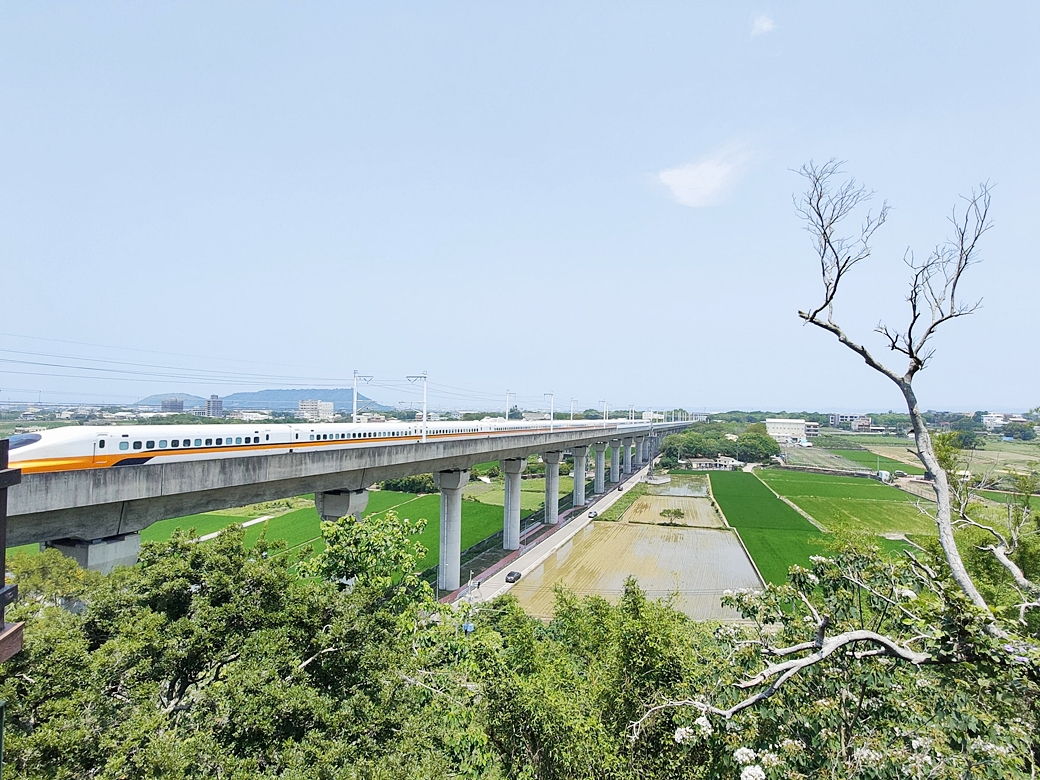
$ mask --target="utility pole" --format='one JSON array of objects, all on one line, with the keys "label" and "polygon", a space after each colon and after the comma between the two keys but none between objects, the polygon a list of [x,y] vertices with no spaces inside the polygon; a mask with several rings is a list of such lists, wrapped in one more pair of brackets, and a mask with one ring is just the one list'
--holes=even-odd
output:
[{"label": "utility pole", "polygon": [[573,398],[571,399],[570,400],[570,420],[573,421],[574,419],[574,408],[575,400],[577,400]]},{"label": "utility pole", "polygon": [[550,396],[550,432],[554,431],[554,392],[542,394]]},{"label": "utility pole", "polygon": [[605,422],[608,418],[608,405],[606,400],[602,401],[604,410],[603,413],[603,418]]},{"label": "utility pole", "polygon": [[505,420],[508,421],[510,412],[509,407],[509,398],[511,394],[515,398],[516,394],[508,390],[507,389],[505,396]]},{"label": "utility pole", "polygon": [[353,394],[352,401],[353,405],[352,414],[352,421],[355,425],[358,421],[358,381],[359,379],[367,383],[374,377],[359,375],[359,371],[355,370],[353,372]]},{"label": "utility pole", "polygon": [[428,416],[427,411],[427,372],[424,371],[421,375],[406,376],[408,380],[413,383],[420,380],[422,381],[423,388],[422,435],[421,440],[424,444],[427,440],[427,420]]}]

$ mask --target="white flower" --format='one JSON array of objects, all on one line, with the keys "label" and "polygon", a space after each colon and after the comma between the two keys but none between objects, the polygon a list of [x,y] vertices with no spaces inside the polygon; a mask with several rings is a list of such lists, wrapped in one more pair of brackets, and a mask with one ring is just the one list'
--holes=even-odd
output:
[{"label": "white flower", "polygon": [[916,686],[919,688],[924,688],[929,687],[932,683],[927,679],[922,677],[916,678]]},{"label": "white flower", "polygon": [[858,747],[853,754],[853,759],[856,765],[860,767],[877,764],[883,759],[883,755],[879,752],[867,747]]},{"label": "white flower", "polygon": [[809,557],[810,562],[814,564],[819,564],[828,563],[829,559],[823,556],[814,555]]},{"label": "white flower", "polygon": [[804,751],[805,745],[800,740],[788,739],[783,740],[780,746],[782,751],[793,753],[799,753]]},{"label": "white flower", "polygon": [[740,765],[749,764],[755,760],[757,756],[754,750],[746,747],[740,747],[733,754],[733,759]]},{"label": "white flower", "polygon": [[754,765],[744,767],[741,773],[740,780],[765,780],[766,776],[765,771],[760,766]]},{"label": "white flower", "polygon": [[806,579],[811,583],[815,585],[819,583],[819,578],[814,574],[809,571],[806,575]]},{"label": "white flower", "polygon": [[918,594],[914,591],[910,589],[903,589],[899,591],[899,595],[904,599],[910,601],[917,599]]},{"label": "white flower", "polygon": [[685,742],[689,741],[694,737],[695,733],[693,729],[686,727],[678,727],[674,735],[674,741],[678,744],[682,744]]},{"label": "white flower", "polygon": [[773,768],[777,766],[781,763],[779,756],[777,754],[770,752],[762,752],[759,756],[760,761],[763,766],[767,768]]},{"label": "white flower", "polygon": [[703,736],[709,736],[713,734],[714,730],[706,716],[703,715],[695,720],[695,724],[699,727],[700,731]]}]

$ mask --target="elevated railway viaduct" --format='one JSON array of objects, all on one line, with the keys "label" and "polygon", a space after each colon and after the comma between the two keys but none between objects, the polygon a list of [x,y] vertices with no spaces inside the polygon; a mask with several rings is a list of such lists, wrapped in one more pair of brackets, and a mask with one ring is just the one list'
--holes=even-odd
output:
[{"label": "elevated railway viaduct", "polygon": [[[565,451],[574,456],[574,506],[585,506],[586,472],[593,469],[596,492],[602,492],[607,481],[617,482],[651,459],[661,436],[685,427],[688,423],[605,424],[601,427],[398,445],[378,445],[326,452],[295,452],[273,455],[23,475],[21,483],[9,488],[8,545],[44,542],[75,558],[82,566],[103,571],[135,562],[140,546],[139,531],[160,520],[311,493],[324,520],[359,514],[367,505],[368,487],[385,479],[432,472],[441,494],[439,588],[454,591],[460,584],[462,490],[468,481],[470,468],[477,463],[499,459],[507,483],[503,522],[505,550],[520,548],[520,478],[529,455],[542,455],[546,465],[545,523],[558,523],[559,463]],[[609,446],[613,451],[608,475],[605,454]]]}]

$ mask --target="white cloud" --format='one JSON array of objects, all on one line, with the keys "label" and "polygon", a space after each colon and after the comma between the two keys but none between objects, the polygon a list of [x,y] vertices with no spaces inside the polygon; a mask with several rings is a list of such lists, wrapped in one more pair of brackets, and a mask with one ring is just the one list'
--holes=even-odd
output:
[{"label": "white cloud", "polygon": [[775,24],[772,18],[766,14],[758,14],[753,18],[752,23],[751,36],[753,37],[770,32],[775,29]]},{"label": "white cloud", "polygon": [[680,204],[695,208],[717,205],[725,201],[742,172],[743,168],[750,158],[749,154],[739,146],[728,146],[700,160],[662,171],[657,176],[660,182],[666,185]]}]

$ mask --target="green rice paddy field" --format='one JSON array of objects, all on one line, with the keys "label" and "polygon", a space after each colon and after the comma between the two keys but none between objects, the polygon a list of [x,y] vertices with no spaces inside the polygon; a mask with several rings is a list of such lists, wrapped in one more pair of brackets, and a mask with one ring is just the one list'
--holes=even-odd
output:
[{"label": "green rice paddy field", "polygon": [[730,525],[736,529],[766,582],[780,584],[786,581],[789,567],[794,564],[809,566],[809,555],[822,553],[823,540],[825,535],[789,506],[778,499],[754,474],[742,472],[711,472],[709,476],[713,495]]},{"label": "green rice paddy field", "polygon": [[764,483],[807,513],[829,531],[842,531],[875,534],[933,534],[935,526],[932,520],[918,509],[915,497],[888,485],[869,479],[766,469],[756,473]]},{"label": "green rice paddy field", "polygon": [[830,449],[826,450],[873,471],[879,468],[891,472],[900,470],[912,475],[924,475],[923,467],[908,464],[884,456],[880,456],[868,450],[844,449]]}]

